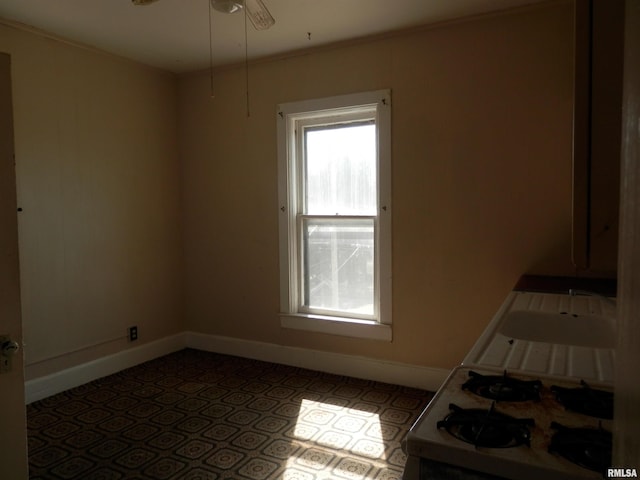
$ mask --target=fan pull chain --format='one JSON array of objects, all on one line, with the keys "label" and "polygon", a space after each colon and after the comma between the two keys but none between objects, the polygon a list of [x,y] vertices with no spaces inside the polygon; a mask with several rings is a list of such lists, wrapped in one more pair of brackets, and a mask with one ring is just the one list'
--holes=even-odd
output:
[{"label": "fan pull chain", "polygon": [[244,1],[244,23],[245,45],[245,73],[246,95],[246,109],[247,117],[250,117],[249,88],[249,73],[248,50],[248,45],[247,22],[247,18],[248,14],[246,4]]},{"label": "fan pull chain", "polygon": [[215,98],[214,91],[213,65],[213,48],[212,43],[213,45],[212,32],[212,6],[210,0],[208,3],[208,9],[209,17],[208,15],[209,27],[209,62],[210,84],[210,94],[211,98]]}]

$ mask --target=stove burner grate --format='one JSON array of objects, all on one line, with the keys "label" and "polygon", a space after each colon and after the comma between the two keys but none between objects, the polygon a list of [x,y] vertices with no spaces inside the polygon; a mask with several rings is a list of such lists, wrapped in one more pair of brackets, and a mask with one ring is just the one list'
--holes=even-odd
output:
[{"label": "stove burner grate", "polygon": [[542,386],[542,382],[538,380],[521,380],[507,376],[506,370],[503,375],[483,375],[473,371],[469,371],[469,379],[463,384],[462,388],[483,397],[498,401],[517,401],[540,400],[539,392]]},{"label": "stove burner grate", "polygon": [[548,449],[550,453],[557,453],[571,462],[588,469],[594,471],[605,474],[607,468],[611,466],[612,456],[612,434],[602,428],[574,428],[564,426],[556,422],[551,422],[551,429],[559,430],[553,435]]},{"label": "stove burner grate", "polygon": [[588,415],[594,417],[606,419],[613,419],[613,393],[606,391],[591,388],[586,382],[581,381],[582,387],[571,388],[567,388],[554,385],[549,388],[556,394],[556,398],[567,410]]},{"label": "stove burner grate", "polygon": [[450,413],[442,420],[437,422],[437,428],[444,428],[453,436],[465,442],[472,444],[477,447],[508,448],[523,445],[530,446],[530,430],[526,427],[534,425],[534,420],[529,418],[520,419],[495,411],[495,403],[488,409],[465,409],[453,404],[449,404]]}]

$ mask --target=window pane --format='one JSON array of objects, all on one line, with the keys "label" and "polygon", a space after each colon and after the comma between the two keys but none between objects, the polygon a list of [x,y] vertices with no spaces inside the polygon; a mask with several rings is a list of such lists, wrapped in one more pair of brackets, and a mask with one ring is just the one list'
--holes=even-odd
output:
[{"label": "window pane", "polygon": [[373,122],[362,123],[337,125],[305,129],[306,162],[305,173],[306,214],[315,215],[376,215],[376,128]]},{"label": "window pane", "polygon": [[354,220],[331,220],[305,219],[303,224],[304,246],[304,272],[303,285],[305,306],[311,309],[331,310],[356,313],[362,315],[374,315],[374,228],[372,219]]}]

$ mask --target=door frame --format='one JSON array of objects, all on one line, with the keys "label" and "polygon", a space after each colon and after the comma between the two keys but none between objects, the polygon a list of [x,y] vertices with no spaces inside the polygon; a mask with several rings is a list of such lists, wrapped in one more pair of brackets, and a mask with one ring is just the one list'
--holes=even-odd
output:
[{"label": "door frame", "polygon": [[[18,231],[14,144],[11,72],[11,58],[8,54],[0,52],[0,257],[0,335],[7,335],[22,346],[22,331],[18,245]],[[3,478],[20,479],[28,478],[26,414],[24,387],[24,364],[22,347],[11,358],[11,370],[0,375],[0,463]]]}]

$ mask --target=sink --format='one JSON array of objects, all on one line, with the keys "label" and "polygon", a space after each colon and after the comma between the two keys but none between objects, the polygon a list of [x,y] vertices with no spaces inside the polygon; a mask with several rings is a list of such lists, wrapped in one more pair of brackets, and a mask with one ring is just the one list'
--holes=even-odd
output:
[{"label": "sink", "polygon": [[522,340],[578,346],[602,348],[614,348],[616,341],[613,320],[603,316],[586,314],[581,315],[564,312],[556,313],[522,310],[515,310],[506,314],[499,329],[500,333],[508,337]]}]

